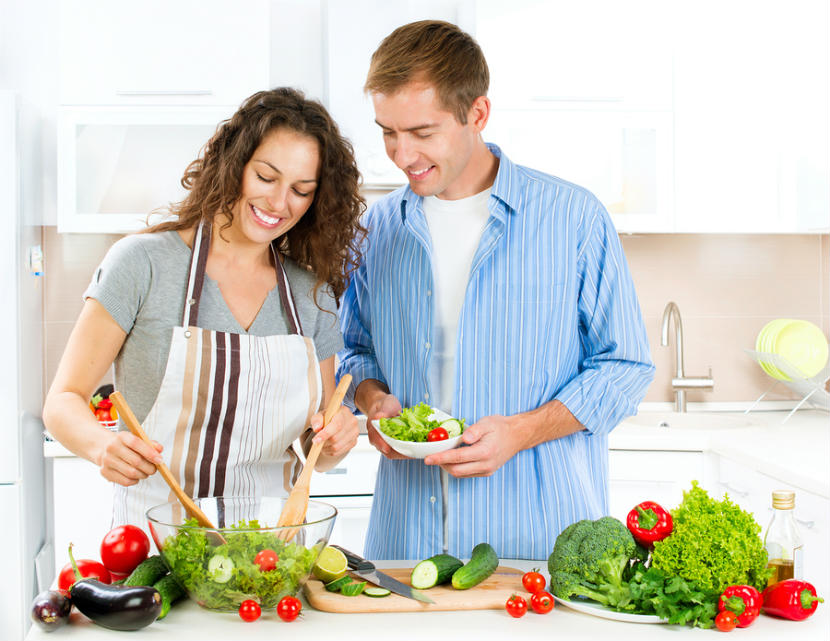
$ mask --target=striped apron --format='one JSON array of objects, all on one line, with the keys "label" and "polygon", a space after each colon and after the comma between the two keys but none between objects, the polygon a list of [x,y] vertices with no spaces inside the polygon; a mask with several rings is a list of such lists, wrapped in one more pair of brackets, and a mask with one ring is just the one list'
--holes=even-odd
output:
[{"label": "striped apron", "polygon": [[[304,336],[283,265],[274,251],[279,295],[292,332],[288,335],[258,336],[208,330],[198,327],[198,311],[210,241],[210,225],[201,225],[195,236],[181,327],[174,327],[166,369],[157,398],[142,426],[149,437],[163,444],[162,457],[189,497],[227,496],[286,496],[300,471],[300,462],[292,444],[308,427],[322,400],[321,374],[313,340]],[[146,509],[176,499],[158,472],[130,487],[115,485],[113,524],[131,523],[146,529]],[[244,515],[227,515],[228,526]]]}]

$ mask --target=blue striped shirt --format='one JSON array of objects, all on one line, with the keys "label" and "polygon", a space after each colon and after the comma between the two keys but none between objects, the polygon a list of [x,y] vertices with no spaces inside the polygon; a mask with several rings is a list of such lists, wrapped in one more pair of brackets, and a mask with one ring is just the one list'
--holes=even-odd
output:
[{"label": "blue striped shirt", "polygon": [[[449,553],[467,558],[474,545],[486,540],[502,558],[547,559],[558,533],[573,521],[608,514],[608,434],[622,419],[634,413],[653,375],[647,338],[632,280],[614,227],[602,204],[588,190],[511,162],[496,146],[488,147],[501,160],[488,204],[490,214],[472,263],[458,326],[453,414],[471,424],[487,415],[517,415],[558,398],[586,429],[518,453],[490,477],[449,479],[448,495]],[[432,299],[431,238],[419,197],[406,185],[375,204],[367,214],[369,233],[362,260],[341,300],[341,322],[346,347],[340,354],[339,374],[350,372],[354,378],[352,390],[368,377],[384,382],[405,407],[430,400],[431,348],[436,315]],[[368,559],[422,559],[442,551],[443,524],[440,468],[417,461],[381,459],[365,549]]]}]

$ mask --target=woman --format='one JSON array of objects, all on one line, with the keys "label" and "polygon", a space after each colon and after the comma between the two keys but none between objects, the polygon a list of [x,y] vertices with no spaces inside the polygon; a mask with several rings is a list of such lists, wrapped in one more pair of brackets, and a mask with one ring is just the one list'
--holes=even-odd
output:
[{"label": "woman", "polygon": [[[343,292],[358,241],[365,233],[358,220],[366,205],[358,192],[359,176],[351,147],[323,107],[294,90],[282,88],[251,95],[233,117],[223,123],[181,180],[190,193],[169,211],[178,218],[120,240],[108,252],[84,295],[85,302],[46,399],[42,417],[50,433],[72,451],[98,465],[103,476],[116,484],[113,522],[146,525],[145,509],[174,498],[153,464],[164,461],[190,496],[286,495],[299,471],[299,461],[291,445],[299,436],[307,449],[312,441],[325,441],[316,470],[330,469],[357,443],[357,421],[345,406],[323,430],[321,409],[335,389],[334,355],[342,346],[336,315],[336,298]],[[127,431],[111,432],[99,426],[88,406],[89,396],[114,361],[115,382],[153,442],[152,448]]]}]

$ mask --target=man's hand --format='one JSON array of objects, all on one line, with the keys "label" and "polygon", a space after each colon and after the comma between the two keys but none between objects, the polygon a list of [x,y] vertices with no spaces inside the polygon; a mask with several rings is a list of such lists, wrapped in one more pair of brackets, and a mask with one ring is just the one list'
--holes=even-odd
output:
[{"label": "man's hand", "polygon": [[428,465],[439,465],[450,474],[458,478],[469,477],[490,476],[519,451],[525,447],[520,431],[514,423],[512,418],[496,415],[483,418],[466,428],[462,436],[462,442],[469,446],[455,448],[425,457],[424,462]]},{"label": "man's hand", "polygon": [[405,459],[409,458],[397,452],[386,443],[373,426],[372,421],[377,419],[398,416],[402,410],[402,406],[397,398],[391,394],[387,393],[377,397],[369,407],[367,413],[367,431],[370,443],[386,457],[390,459]]}]

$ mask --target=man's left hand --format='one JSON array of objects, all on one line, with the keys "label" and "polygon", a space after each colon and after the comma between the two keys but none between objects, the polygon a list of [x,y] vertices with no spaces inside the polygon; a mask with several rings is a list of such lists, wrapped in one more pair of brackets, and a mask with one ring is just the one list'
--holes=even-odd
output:
[{"label": "man's left hand", "polygon": [[521,434],[511,418],[495,415],[482,418],[464,430],[461,441],[468,447],[459,447],[428,456],[423,461],[428,465],[439,465],[455,478],[490,476],[523,448]]}]

